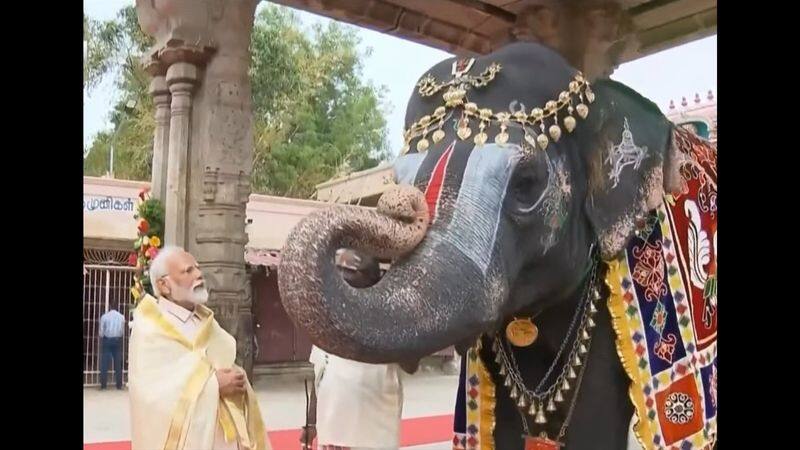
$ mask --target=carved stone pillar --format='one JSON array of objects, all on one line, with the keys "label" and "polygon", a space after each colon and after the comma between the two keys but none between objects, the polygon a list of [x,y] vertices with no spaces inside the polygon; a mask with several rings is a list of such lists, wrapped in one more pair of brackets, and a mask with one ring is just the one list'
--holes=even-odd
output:
[{"label": "carved stone pillar", "polygon": [[151,184],[151,193],[152,197],[161,200],[162,203],[166,201],[166,193],[168,161],[170,126],[170,111],[171,97],[165,75],[155,75],[151,81],[149,88],[149,93],[153,98],[155,106],[155,121],[156,123],[154,137]]},{"label": "carved stone pillar", "polygon": [[172,96],[170,112],[169,144],[165,214],[165,243],[169,245],[176,245],[186,248],[187,240],[186,232],[187,220],[189,167],[188,167],[192,98],[192,92],[197,81],[197,68],[194,64],[183,62],[177,62],[168,67],[166,81]]},{"label": "carved stone pillar", "polygon": [[590,0],[567,2],[560,0],[530,0],[526,7],[518,13],[516,22],[511,31],[511,40],[532,41],[539,42],[558,51],[575,67],[581,70],[590,79],[608,77],[619,64],[619,58],[628,47],[636,44],[633,32],[633,24],[629,17],[617,0]]},{"label": "carved stone pillar", "polygon": [[172,95],[170,128],[165,241],[183,246],[196,257],[204,272],[210,292],[209,306],[214,310],[219,324],[237,338],[237,362],[252,376],[253,352],[253,321],[249,278],[245,270],[244,251],[247,240],[245,229],[245,208],[249,197],[253,143],[251,94],[248,70],[250,60],[249,45],[257,0],[136,0],[137,12],[141,29],[156,38],[156,44],[147,56],[147,61],[168,67],[166,80]]}]

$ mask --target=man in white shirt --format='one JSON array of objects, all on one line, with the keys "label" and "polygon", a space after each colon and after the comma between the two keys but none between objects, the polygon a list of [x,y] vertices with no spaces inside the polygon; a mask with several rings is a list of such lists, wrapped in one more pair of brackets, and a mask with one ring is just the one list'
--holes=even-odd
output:
[{"label": "man in white shirt", "polygon": [[209,296],[198,264],[192,255],[178,247],[165,247],[151,263],[150,278],[158,299],[148,295],[137,305],[134,316],[129,358],[132,450],[170,449],[175,450],[269,450],[269,445],[257,401],[243,370],[235,365],[236,340],[219,326],[212,311],[204,305]]},{"label": "man in white shirt", "polygon": [[[400,425],[403,402],[403,392],[399,366],[395,364],[368,364],[341,358],[327,353],[313,346],[309,361],[314,365],[315,377],[308,414],[309,425],[301,435],[301,443],[310,444],[316,435],[319,450],[397,450],[400,445]],[[357,255],[349,250],[340,250],[336,256],[336,264],[342,271],[348,282],[355,287],[363,287],[373,283],[379,278],[379,265],[373,258]]]}]

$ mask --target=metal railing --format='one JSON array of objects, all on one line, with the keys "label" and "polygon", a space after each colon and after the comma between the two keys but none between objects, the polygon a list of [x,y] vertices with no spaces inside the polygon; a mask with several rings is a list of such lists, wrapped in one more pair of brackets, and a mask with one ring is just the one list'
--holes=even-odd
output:
[{"label": "metal railing", "polygon": [[[86,264],[84,274],[83,313],[83,342],[84,350],[83,355],[84,361],[83,382],[84,386],[98,386],[100,382],[100,351],[99,326],[100,317],[109,310],[109,306],[113,301],[117,304],[121,313],[130,321],[129,307],[130,303],[130,290],[134,282],[134,267]],[[123,383],[127,382],[127,367],[128,341],[130,330],[126,324],[123,340],[122,358],[123,362]],[[113,385],[114,373],[113,364],[109,370],[109,383]]]}]

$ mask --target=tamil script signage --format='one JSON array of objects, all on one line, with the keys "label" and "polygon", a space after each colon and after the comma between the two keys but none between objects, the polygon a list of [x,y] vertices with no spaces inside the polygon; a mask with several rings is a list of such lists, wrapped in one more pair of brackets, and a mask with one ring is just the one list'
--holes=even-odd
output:
[{"label": "tamil script signage", "polygon": [[83,208],[84,212],[102,212],[106,211],[119,212],[134,212],[135,205],[133,198],[123,197],[85,195],[83,199]]}]

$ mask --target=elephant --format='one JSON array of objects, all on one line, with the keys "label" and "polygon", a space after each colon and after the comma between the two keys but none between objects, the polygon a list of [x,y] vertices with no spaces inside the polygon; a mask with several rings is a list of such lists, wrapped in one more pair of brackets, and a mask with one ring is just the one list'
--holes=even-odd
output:
[{"label": "elephant", "polygon": [[[337,205],[308,215],[291,231],[282,254],[278,283],[283,304],[295,324],[307,331],[315,345],[340,356],[370,363],[402,362],[412,368],[420,358],[453,345],[462,354],[472,349],[485,365],[496,387],[494,449],[523,449],[524,422],[495,359],[491,336],[519,317],[533,317],[539,333],[534,344],[513,349],[524,385],[532,386],[570,364],[561,348],[573,346],[575,312],[609,296],[609,288],[600,282],[609,267],[603,262],[620,255],[646,215],[660,205],[666,194],[681,190],[680,158],[671,144],[674,127],[655,104],[623,84],[605,78],[590,84],[558,52],[537,43],[517,42],[470,60],[451,58],[434,65],[418,84],[407,105],[406,124],[409,149],[394,162],[396,186],[381,197],[376,210]],[[557,410],[554,419],[539,428],[554,437],[565,420],[570,423],[560,440],[571,450],[626,449],[633,408],[627,392],[630,382],[618,357],[610,312],[604,307],[594,312],[591,347],[583,358],[582,386],[569,411]],[[334,254],[344,247],[392,264],[386,273],[354,286],[332,262]],[[540,120],[539,129],[529,130],[508,118],[550,113],[557,131]],[[503,125],[493,143],[484,134],[486,124],[497,133],[497,121],[482,120],[491,116]],[[443,90],[451,112],[439,110]],[[473,111],[473,115],[458,115],[459,108]]]}]

